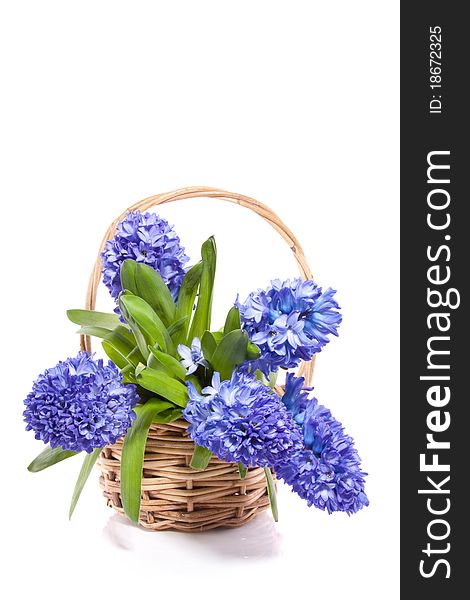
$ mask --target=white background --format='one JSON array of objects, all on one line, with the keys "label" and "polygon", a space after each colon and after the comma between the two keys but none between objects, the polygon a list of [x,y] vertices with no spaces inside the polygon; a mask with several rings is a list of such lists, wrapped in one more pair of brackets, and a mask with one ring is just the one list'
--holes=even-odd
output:
[{"label": "white background", "polygon": [[[8,597],[61,598],[212,598],[302,597],[363,599],[398,598],[398,2],[350,1],[125,2],[44,0],[3,2],[0,17],[1,94],[2,332],[1,535],[8,565],[1,580]],[[130,204],[148,195],[188,185],[218,186],[250,195],[270,205],[299,237],[319,284],[336,287],[345,317],[339,334],[318,357],[315,379],[316,394],[354,436],[366,470],[371,507],[350,518],[310,509],[286,488],[279,489],[280,522],[275,526],[267,514],[238,530],[203,534],[149,533],[129,526],[106,507],[93,472],[71,523],[67,521],[68,504],[81,461],[74,458],[36,475],[26,472],[26,465],[42,448],[22,424],[22,401],[38,373],[77,350],[76,328],[65,320],[65,308],[82,306],[88,276],[102,236],[110,221]],[[221,319],[237,294],[268,283],[270,278],[297,275],[293,257],[280,238],[256,216],[238,207],[205,200],[181,203],[161,210],[175,225],[195,261],[201,241],[215,232],[220,250],[214,321]],[[104,289],[99,305],[107,309],[109,302]]]}]

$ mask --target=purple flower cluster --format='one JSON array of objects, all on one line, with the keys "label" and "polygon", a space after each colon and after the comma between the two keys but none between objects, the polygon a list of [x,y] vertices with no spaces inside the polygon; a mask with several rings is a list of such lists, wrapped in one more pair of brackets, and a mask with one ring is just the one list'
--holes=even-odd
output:
[{"label": "purple flower cluster", "polygon": [[35,382],[31,391],[25,401],[24,419],[27,424],[26,430],[34,430],[36,438],[48,443],[54,448],[58,446],[68,450],[92,452],[93,449],[112,444],[126,432],[135,416],[133,408],[138,400],[135,385],[123,384],[121,375],[114,364],[104,365],[102,360],[95,360],[86,353],[80,353],[74,358],[69,358],[44,372]]},{"label": "purple flower cluster", "polygon": [[247,332],[252,342],[258,345],[261,351],[261,357],[253,366],[267,375],[280,367],[289,368],[297,366],[301,360],[310,360],[315,353],[319,352],[328,341],[330,334],[337,335],[337,329],[342,319],[337,302],[333,298],[336,291],[330,288],[325,291],[311,280],[303,281],[299,278],[285,281],[273,280],[269,288],[251,293],[243,304],[237,300],[236,304],[240,311],[242,326]]},{"label": "purple flower cluster", "polygon": [[307,501],[309,506],[313,505],[330,513],[340,511],[350,514],[356,512],[369,504],[364,488],[366,474],[361,469],[361,462],[352,438],[345,433],[342,424],[333,417],[330,411],[313,398],[306,401],[305,393],[302,389],[304,382],[303,378],[293,378],[297,381],[288,380],[286,387],[287,396],[286,403],[294,418],[302,424],[304,448],[292,454],[288,460],[275,466],[276,475],[290,485],[299,496]]},{"label": "purple flower cluster", "polygon": [[220,381],[219,373],[213,373],[212,386],[202,389],[202,395],[198,394],[193,385],[188,382],[189,394],[189,401],[183,414],[189,423],[188,431],[195,443],[208,448],[222,460],[229,462],[240,462],[247,466],[271,466],[287,460],[289,456],[302,448],[302,438],[300,428],[295,423],[280,399],[267,387],[251,375],[235,372],[230,381]]},{"label": "purple flower cluster", "polygon": [[156,215],[148,212],[143,214],[138,211],[127,213],[125,218],[117,224],[115,237],[106,243],[105,249],[102,254],[103,264],[103,281],[108,288],[112,297],[116,300],[122,289],[120,278],[120,270],[122,263],[125,259],[132,259],[150,266],[159,273],[170,290],[174,299],[177,298],[181,283],[186,271],[184,265],[189,259],[186,255],[178,237],[172,226],[164,219]]}]

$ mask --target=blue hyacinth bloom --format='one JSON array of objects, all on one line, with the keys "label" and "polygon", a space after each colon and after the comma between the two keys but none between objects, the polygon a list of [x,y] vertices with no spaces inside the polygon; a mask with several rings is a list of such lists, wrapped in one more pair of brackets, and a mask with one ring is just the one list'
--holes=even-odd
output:
[{"label": "blue hyacinth bloom", "polygon": [[34,382],[32,391],[28,395],[25,401],[24,419],[27,424],[26,430],[34,430],[36,439],[49,443],[52,448],[59,446],[67,450],[92,452],[93,448],[100,448],[106,445],[115,443],[127,430],[135,417],[133,408],[139,399],[136,392],[136,386],[123,383],[122,376],[114,364],[104,365],[103,360],[95,360],[86,353],[80,353],[75,357],[59,362],[55,367],[48,369]]},{"label": "blue hyacinth bloom", "polygon": [[303,377],[297,377],[292,373],[287,373],[285,385],[285,389],[282,400],[292,417],[298,424],[302,425],[304,420],[305,411],[310,400],[309,397],[309,392],[314,389],[311,387],[304,387],[305,381]]},{"label": "blue hyacinth bloom", "polygon": [[196,444],[210,449],[218,458],[227,462],[240,462],[247,466],[274,466],[302,448],[302,438],[300,428],[293,420],[279,398],[266,386],[249,374],[234,372],[230,381],[220,381],[219,373],[214,373],[211,386],[203,389],[202,394],[198,394],[194,386],[188,382],[189,401],[183,415],[189,423],[189,434]]},{"label": "blue hyacinth bloom", "polygon": [[203,355],[200,338],[196,337],[192,340],[191,347],[188,347],[182,344],[179,344],[177,349],[181,359],[181,363],[186,369],[186,374],[189,375],[193,373],[197,370],[198,366],[202,366],[206,368],[209,366]]},{"label": "blue hyacinth bloom", "polygon": [[290,395],[285,403],[293,410],[293,417],[297,416],[301,422],[305,448],[292,454],[288,460],[275,466],[276,475],[292,487],[293,491],[306,500],[309,506],[313,505],[330,513],[340,511],[351,514],[370,504],[364,490],[366,472],[362,471],[360,458],[355,448],[353,439],[345,433],[342,424],[333,417],[330,411],[313,398],[306,403],[301,391],[300,381],[303,385],[303,378],[297,378],[296,382],[290,382]]},{"label": "blue hyacinth bloom", "polygon": [[311,280],[305,281],[299,278],[285,281],[273,280],[269,288],[251,293],[243,304],[238,299],[236,305],[240,310],[242,327],[246,330],[252,342],[258,345],[261,351],[261,357],[251,365],[253,369],[259,368],[265,375],[269,375],[269,371],[276,371],[279,367],[290,368],[297,366],[301,360],[310,360],[314,354],[320,351],[329,340],[329,335],[337,335],[337,330],[342,319],[337,302],[333,297],[336,292],[330,288],[325,291]]},{"label": "blue hyacinth bloom", "polygon": [[168,221],[152,213],[142,213],[138,210],[127,214],[125,218],[118,223],[114,238],[106,243],[102,256],[103,264],[102,268],[103,280],[113,298],[117,299],[122,289],[120,278],[120,269],[124,259],[132,259],[150,266],[159,273],[170,290],[174,299],[176,300],[186,270],[184,266],[189,259],[186,255],[178,237],[172,226],[169,225]]}]

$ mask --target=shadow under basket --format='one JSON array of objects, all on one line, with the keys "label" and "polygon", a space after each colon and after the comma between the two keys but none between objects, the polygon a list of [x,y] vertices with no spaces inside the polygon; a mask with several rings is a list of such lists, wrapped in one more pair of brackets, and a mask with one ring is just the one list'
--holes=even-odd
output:
[{"label": "shadow under basket", "polygon": [[[260,468],[249,468],[244,479],[240,478],[237,465],[219,460],[213,455],[206,470],[197,471],[188,466],[194,450],[194,443],[187,435],[187,422],[181,420],[168,424],[152,424],[149,430],[144,457],[141,504],[139,524],[145,528],[155,530],[203,531],[220,527],[238,527],[252,520],[255,516],[269,507],[269,502],[264,471]],[[123,514],[120,492],[120,463],[123,440],[118,440],[115,445],[104,447],[98,464],[101,471],[100,484],[109,506]]]}]

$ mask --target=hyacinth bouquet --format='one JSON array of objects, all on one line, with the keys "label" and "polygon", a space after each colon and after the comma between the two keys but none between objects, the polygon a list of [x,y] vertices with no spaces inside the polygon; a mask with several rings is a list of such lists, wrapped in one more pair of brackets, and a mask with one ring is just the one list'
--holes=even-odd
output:
[{"label": "hyacinth bouquet", "polygon": [[[216,263],[216,244],[212,237],[203,243],[200,261],[191,266],[177,235],[167,221],[154,214],[133,211],[119,223],[113,239],[108,240],[102,256],[102,279],[116,303],[115,313],[69,309],[68,318],[80,327],[79,334],[100,338],[108,363],[85,352],[60,362],[39,376],[25,401],[24,417],[27,430],[33,430],[36,438],[49,446],[27,467],[34,473],[81,452],[84,460],[72,498],[70,516],[101,450],[123,438],[120,479],[122,509],[133,522],[139,522],[144,454],[150,425],[167,424],[184,419],[187,423],[187,433],[195,445],[189,467],[203,472],[214,455],[220,460],[237,465],[240,480],[253,467],[263,468],[273,515],[277,519],[275,478],[285,481],[307,504],[329,512],[342,511],[351,515],[369,503],[364,490],[365,475],[352,439],[327,408],[317,401],[303,379],[289,371],[322,350],[332,335],[336,336],[341,317],[333,289],[322,290],[313,280],[273,280],[266,289],[255,290],[245,300],[233,298],[222,328],[212,326],[211,313]],[[284,386],[275,385],[279,372],[286,371]]]}]

